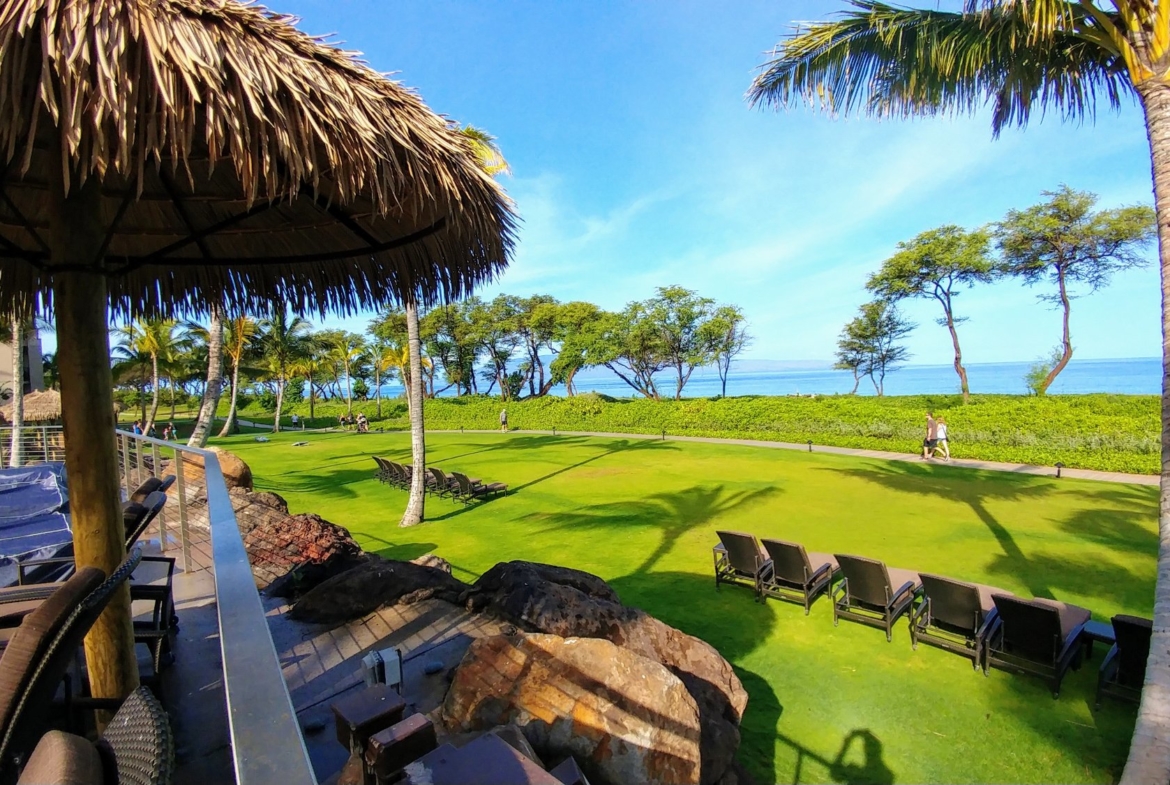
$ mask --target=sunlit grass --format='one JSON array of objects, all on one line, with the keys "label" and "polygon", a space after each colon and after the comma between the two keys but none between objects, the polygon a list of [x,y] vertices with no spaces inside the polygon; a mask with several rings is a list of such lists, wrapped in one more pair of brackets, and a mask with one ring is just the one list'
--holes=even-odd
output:
[{"label": "sunlit grass", "polygon": [[1068,678],[1058,702],[1037,679],[996,671],[988,679],[973,672],[969,660],[926,646],[912,652],[903,621],[890,645],[879,630],[845,622],[834,629],[827,600],[821,598],[807,618],[797,606],[772,601],[760,606],[745,587],[714,588],[710,556],[717,528],[733,528],[802,542],[811,550],[859,553],[904,566],[991,584],[1027,596],[1046,596],[1085,605],[1103,622],[1116,613],[1151,614],[1156,553],[1156,489],[733,446],[654,441],[491,434],[429,434],[429,463],[510,484],[513,494],[472,507],[428,497],[428,523],[408,530],[397,527],[407,493],[376,482],[371,454],[409,461],[407,434],[294,433],[257,443],[251,435],[217,441],[251,464],[258,488],[283,494],[293,511],[312,511],[348,528],[365,548],[392,558],[412,558],[432,550],[453,563],[458,577],[470,581],[498,561],[520,559],[557,563],[593,572],[608,580],[626,601],[714,644],[735,666],[751,697],[743,723],[741,758],[760,781],[921,782],[1108,782],[1121,772],[1135,715],[1133,707],[1114,703],[1090,711],[1102,647],[1091,662]]}]

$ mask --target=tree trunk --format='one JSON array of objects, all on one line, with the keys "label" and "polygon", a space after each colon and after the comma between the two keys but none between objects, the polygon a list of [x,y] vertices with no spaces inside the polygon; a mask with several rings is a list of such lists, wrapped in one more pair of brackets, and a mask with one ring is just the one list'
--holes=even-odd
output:
[{"label": "tree trunk", "polygon": [[231,384],[231,395],[229,411],[224,426],[218,436],[222,437],[228,436],[237,431],[236,415],[238,390],[239,361],[233,357],[233,365]]},{"label": "tree trunk", "polygon": [[1070,304],[1063,270],[1058,270],[1059,294],[1063,310],[1062,337],[1063,352],[1061,358],[1051,370],[1043,382],[1041,394],[1044,394],[1062,370],[1066,367],[1072,356],[1073,352],[1070,335]]},{"label": "tree trunk", "polygon": [[416,381],[407,385],[412,452],[412,475],[410,493],[407,507],[399,526],[410,526],[422,523],[425,519],[425,441],[423,409],[421,348],[420,344],[417,305],[409,299],[405,305],[405,312],[408,332],[409,368],[411,379]]},{"label": "tree trunk", "polygon": [[[110,575],[126,557],[125,534],[120,505],[119,463],[115,437],[107,316],[107,282],[104,275],[72,270],[54,275],[54,305],[58,338],[59,371],[66,470],[68,475],[75,561],[78,567],[95,566]],[[74,175],[71,191],[66,195],[60,155],[52,156],[48,196],[51,257],[53,265],[88,268],[99,258],[106,232],[101,222],[100,181],[93,175],[81,186]],[[128,582],[122,584],[84,640],[92,696],[121,699],[138,687],[138,666],[135,654]]]},{"label": "tree trunk", "polygon": [[204,388],[201,406],[196,423],[187,445],[201,448],[205,446],[211,431],[222,392],[222,360],[223,326],[222,315],[218,306],[212,304],[208,334],[208,352],[209,356],[207,380]]},{"label": "tree trunk", "polygon": [[14,318],[12,322],[12,374],[13,378],[12,389],[13,393],[11,438],[10,451],[10,466],[14,468],[19,467],[22,463],[23,391],[23,325],[20,319]]},{"label": "tree trunk", "polygon": [[1142,696],[1128,758],[1121,780],[1121,785],[1170,782],[1170,684],[1170,85],[1145,84],[1138,90],[1145,112],[1151,153],[1155,201],[1157,216],[1162,295],[1163,367],[1161,414],[1162,436],[1159,524],[1159,550],[1154,602],[1153,631]]},{"label": "tree trunk", "polygon": [[173,421],[175,417],[176,404],[175,385],[175,380],[173,376],[168,376],[168,385],[170,397],[170,420]]},{"label": "tree trunk", "polygon": [[159,388],[160,378],[158,368],[158,358],[156,354],[152,354],[152,401],[150,410],[148,415],[144,421],[143,430],[143,434],[148,434],[157,416],[160,393]]},{"label": "tree trunk", "polygon": [[375,388],[376,398],[376,416],[379,421],[382,417],[381,396],[381,384],[380,369],[381,357],[375,354],[374,361]]},{"label": "tree trunk", "polygon": [[352,415],[352,383],[350,371],[350,364],[348,359],[345,360],[346,390],[347,415]]},{"label": "tree trunk", "polygon": [[853,369],[854,386],[850,394],[851,395],[856,395],[860,382],[860,376],[857,368]]},{"label": "tree trunk", "polygon": [[962,362],[962,356],[957,332],[951,311],[947,308],[946,313],[946,318],[947,326],[951,336],[954,350],[954,365],[957,375],[959,376],[963,401],[965,405],[969,403],[969,387],[967,374]]},{"label": "tree trunk", "polygon": [[574,397],[576,393],[574,386],[574,380],[576,372],[576,369],[570,369],[566,376],[566,389],[568,397]]},{"label": "tree trunk", "polygon": [[311,420],[315,419],[315,387],[312,378],[308,376],[307,381],[309,387],[310,419]]},{"label": "tree trunk", "polygon": [[276,405],[273,433],[280,433],[281,420],[283,405],[283,400],[286,383],[283,372],[277,380]]}]

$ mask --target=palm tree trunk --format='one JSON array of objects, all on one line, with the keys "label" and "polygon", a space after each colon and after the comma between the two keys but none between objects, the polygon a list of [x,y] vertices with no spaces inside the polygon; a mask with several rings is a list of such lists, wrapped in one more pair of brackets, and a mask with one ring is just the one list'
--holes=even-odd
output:
[{"label": "palm tree trunk", "polygon": [[[422,384],[415,382],[407,386],[411,429],[412,461],[413,465],[410,495],[400,526],[412,526],[423,522],[425,518],[425,440],[423,410]],[[404,307],[407,325],[410,374],[413,380],[422,380],[422,369],[417,306],[414,302],[408,300]]]},{"label": "palm tree trunk", "polygon": [[233,366],[231,384],[231,395],[229,411],[225,424],[219,435],[221,437],[225,437],[232,434],[237,430],[236,421],[236,416],[238,389],[239,361],[233,356]]},{"label": "palm tree trunk", "polygon": [[1155,203],[1157,215],[1162,294],[1163,378],[1161,410],[1162,440],[1159,523],[1159,550],[1154,602],[1153,631],[1142,696],[1127,762],[1120,783],[1126,785],[1170,781],[1170,673],[1170,85],[1155,84],[1151,81],[1138,88],[1146,116],[1147,130],[1151,150]]},{"label": "palm tree trunk", "polygon": [[283,400],[286,383],[283,374],[277,380],[276,406],[273,433],[280,432],[282,410],[283,406]]},{"label": "palm tree trunk", "polygon": [[159,385],[160,379],[158,367],[158,358],[156,354],[152,354],[152,402],[148,417],[144,420],[143,433],[148,434],[157,416],[157,412],[159,404]]},{"label": "palm tree trunk", "polygon": [[168,376],[168,385],[170,397],[170,417],[169,419],[173,421],[175,417],[176,402],[175,389],[175,380],[173,376]]},{"label": "palm tree trunk", "polygon": [[347,415],[352,415],[352,382],[350,370],[350,363],[347,357],[345,362],[346,392]]},{"label": "palm tree trunk", "polygon": [[12,385],[13,399],[10,456],[10,464],[12,468],[19,467],[22,462],[22,447],[21,440],[23,421],[23,326],[20,319],[14,318],[11,323],[12,331],[12,372],[13,380]]},{"label": "palm tree trunk", "polygon": [[380,420],[382,416],[381,397],[380,365],[381,361],[381,356],[375,355],[374,360],[375,389],[376,399],[376,417]]},{"label": "palm tree trunk", "polygon": [[223,326],[222,315],[218,307],[212,305],[208,335],[208,352],[209,356],[207,380],[204,389],[200,411],[194,428],[188,442],[188,446],[205,447],[211,430],[222,391],[222,360]]},{"label": "palm tree trunk", "polygon": [[1070,334],[1070,300],[1068,295],[1063,271],[1058,271],[1059,295],[1063,310],[1062,333],[1062,342],[1063,350],[1061,358],[1051,370],[1043,382],[1042,389],[1042,394],[1046,392],[1057,376],[1067,365],[1073,353]]}]

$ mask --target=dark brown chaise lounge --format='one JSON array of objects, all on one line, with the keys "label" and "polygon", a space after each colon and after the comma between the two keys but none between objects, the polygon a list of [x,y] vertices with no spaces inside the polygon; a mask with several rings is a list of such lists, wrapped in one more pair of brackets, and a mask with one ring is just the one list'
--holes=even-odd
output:
[{"label": "dark brown chaise lounge", "polygon": [[508,485],[498,482],[494,482],[487,484],[459,472],[451,472],[459,489],[455,497],[466,504],[477,499],[502,493],[506,495]]},{"label": "dark brown chaise lounge", "polygon": [[760,596],[761,582],[771,578],[772,562],[754,535],[735,531],[716,531],[720,541],[713,549],[716,588],[722,583],[742,583],[751,585],[757,596]]},{"label": "dark brown chaise lounge", "polygon": [[1152,620],[1126,615],[1116,615],[1111,619],[1116,641],[1108,653],[1099,670],[1095,707],[1099,707],[1103,697],[1107,696],[1135,703],[1139,702],[1144,681],[1152,633]]},{"label": "dark brown chaise lounge", "polygon": [[984,668],[985,674],[992,665],[1008,670],[1030,673],[1048,679],[1054,699],[1058,697],[1062,680],[1069,669],[1079,667],[1087,640],[1081,634],[1091,615],[1090,611],[1077,606],[1045,599],[1026,600],[1006,595],[993,595],[997,616],[986,638]]},{"label": "dark brown chaise lounge", "polygon": [[808,553],[801,544],[764,538],[761,542],[773,565],[770,578],[761,581],[760,588],[763,597],[772,596],[785,601],[803,605],[807,616],[814,600],[821,594],[827,592],[840,568],[834,556],[818,552]]},{"label": "dark brown chaise lounge", "polygon": [[892,628],[897,619],[909,609],[914,598],[921,588],[921,580],[918,573],[911,570],[888,568],[883,562],[855,555],[835,554],[844,578],[831,591],[835,627],[841,617],[884,629],[888,641],[892,641]]},{"label": "dark brown chaise lounge", "polygon": [[910,632],[913,649],[921,642],[971,657],[976,671],[982,666],[985,641],[996,617],[996,611],[993,594],[1010,595],[1006,591],[926,573],[920,573],[923,589],[922,596],[910,613]]}]

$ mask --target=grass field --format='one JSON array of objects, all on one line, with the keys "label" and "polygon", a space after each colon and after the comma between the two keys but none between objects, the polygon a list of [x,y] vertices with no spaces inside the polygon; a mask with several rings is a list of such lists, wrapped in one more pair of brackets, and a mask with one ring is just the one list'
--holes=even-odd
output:
[{"label": "grass field", "polygon": [[374,481],[371,454],[410,460],[406,434],[297,433],[258,443],[250,435],[214,440],[251,464],[257,488],[283,494],[294,512],[312,511],[349,528],[365,549],[404,560],[434,551],[452,563],[458,577],[470,581],[499,560],[522,559],[562,564],[596,573],[611,583],[623,600],[713,644],[735,666],[750,695],[739,756],[761,782],[1110,782],[1121,773],[1134,720],[1134,707],[1110,702],[1092,712],[1093,689],[1103,652],[1067,679],[1058,702],[1038,679],[995,671],[986,679],[966,659],[926,646],[912,652],[904,621],[889,645],[879,630],[847,622],[834,629],[828,600],[819,599],[808,618],[797,605],[753,602],[750,589],[713,585],[711,560],[716,528],[731,528],[803,542],[810,550],[848,552],[879,558],[894,566],[927,570],[995,585],[1026,596],[1050,597],[1087,606],[1103,622],[1116,612],[1150,615],[1156,556],[1156,488],[1093,483],[721,445],[504,434],[430,434],[428,462],[511,485],[512,495],[469,508],[428,497],[428,523],[408,530],[396,527],[407,494]]}]

